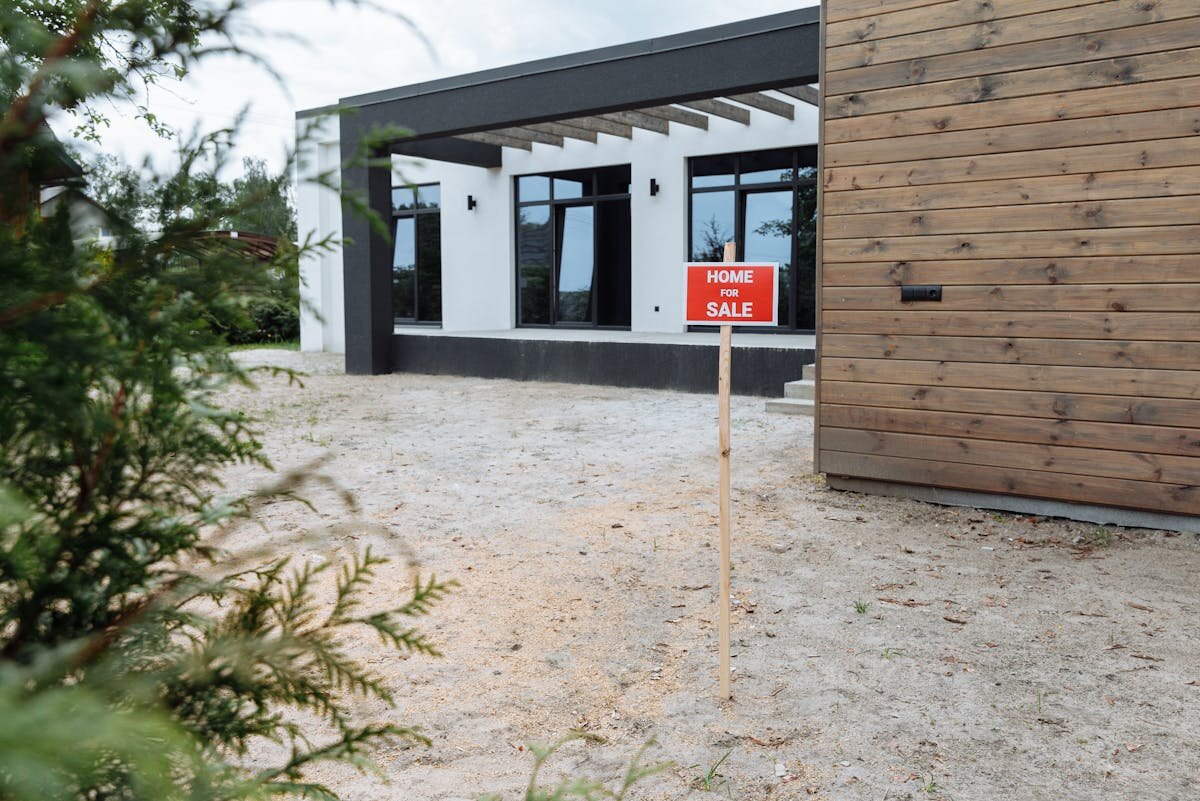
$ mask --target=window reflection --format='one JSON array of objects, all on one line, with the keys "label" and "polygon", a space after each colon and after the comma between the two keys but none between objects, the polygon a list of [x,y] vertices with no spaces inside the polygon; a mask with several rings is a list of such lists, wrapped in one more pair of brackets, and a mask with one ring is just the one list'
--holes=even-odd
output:
[{"label": "window reflection", "polygon": [[691,185],[693,188],[720,187],[734,184],[736,171],[736,157],[731,155],[723,155],[693,159],[691,163],[692,171]]},{"label": "window reflection", "polygon": [[594,257],[594,239],[593,206],[559,207],[556,221],[559,234],[557,261],[559,266],[557,284],[558,320],[565,322],[590,322]]},{"label": "window reflection", "polygon": [[418,322],[440,322],[442,317],[440,211],[440,186],[436,184],[396,187],[392,190],[394,225],[392,293],[392,311],[395,324],[410,324]]},{"label": "window reflection", "polygon": [[521,208],[518,227],[518,268],[521,317],[521,324],[546,324],[550,322],[550,292],[551,242],[550,205],[540,205]]},{"label": "window reflection", "polygon": [[419,186],[416,189],[416,205],[420,208],[438,208],[440,205],[440,185],[434,184]]},{"label": "window reflection", "polygon": [[793,166],[793,152],[789,150],[769,151],[745,154],[740,157],[739,172],[741,183],[764,183],[791,182],[795,173]]},{"label": "window reflection", "polygon": [[517,250],[518,318],[520,325],[580,325],[628,327],[631,318],[629,185],[631,170],[629,164],[517,177]]},{"label": "window reflection", "polygon": [[793,211],[792,207],[793,193],[789,190],[749,193],[745,196],[744,225],[745,230],[744,261],[778,262],[779,266],[778,321],[787,321],[790,309]]},{"label": "window reflection", "polygon": [[415,221],[413,217],[404,217],[396,220],[394,236],[394,244],[392,294],[393,315],[398,318],[411,318],[415,317],[416,259],[416,246]]},{"label": "window reflection", "polygon": [[577,199],[594,194],[592,190],[592,171],[588,170],[575,173],[564,173],[556,174],[553,178],[553,200]]},{"label": "window reflection", "polygon": [[412,209],[416,207],[415,194],[414,188],[410,186],[406,186],[392,189],[392,208],[393,212]]},{"label": "window reflection", "polygon": [[546,176],[533,175],[535,176],[523,176],[518,178],[518,202],[524,202],[545,201],[550,199],[550,179]]},{"label": "window reflection", "polygon": [[722,261],[725,243],[735,239],[735,194],[732,190],[723,192],[710,192],[692,195],[692,204],[691,259],[695,261]]}]

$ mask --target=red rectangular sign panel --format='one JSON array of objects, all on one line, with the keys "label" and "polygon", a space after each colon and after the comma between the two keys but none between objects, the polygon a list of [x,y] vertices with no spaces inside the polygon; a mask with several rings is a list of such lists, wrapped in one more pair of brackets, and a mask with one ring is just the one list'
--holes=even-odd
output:
[{"label": "red rectangular sign panel", "polygon": [[777,324],[778,292],[777,277],[778,263],[687,263],[686,270],[685,322],[689,324],[708,325],[749,325],[772,326]]}]

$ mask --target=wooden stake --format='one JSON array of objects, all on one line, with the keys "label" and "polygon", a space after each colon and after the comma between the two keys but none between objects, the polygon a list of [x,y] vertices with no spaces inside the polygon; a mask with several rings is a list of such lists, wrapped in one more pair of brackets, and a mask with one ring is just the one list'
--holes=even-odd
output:
[{"label": "wooden stake", "polygon": [[[719,462],[719,520],[720,558],[719,597],[719,696],[724,700],[731,700],[730,635],[731,560],[730,531],[730,400],[731,376],[731,348],[732,326],[723,324],[720,328],[720,343],[718,373]],[[724,249],[724,262],[736,262],[736,244],[728,241]]]}]

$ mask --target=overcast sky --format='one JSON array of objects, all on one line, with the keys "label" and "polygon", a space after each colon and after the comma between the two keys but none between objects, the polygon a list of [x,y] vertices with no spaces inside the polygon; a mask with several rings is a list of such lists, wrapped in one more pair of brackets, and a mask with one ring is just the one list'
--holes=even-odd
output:
[{"label": "overcast sky", "polygon": [[[150,109],[171,126],[188,131],[198,124],[204,131],[228,125],[240,108],[249,107],[241,153],[263,157],[278,167],[293,138],[295,110],[333,103],[340,97],[498,66],[700,28],[816,4],[814,0],[528,0],[424,0],[420,2],[377,0],[377,4],[407,16],[429,41],[433,54],[398,18],[379,11],[352,8],[348,3],[331,8],[327,0],[257,0],[247,20],[260,32],[243,37],[243,44],[265,57],[283,77],[282,85],[262,69],[244,61],[214,60],[201,67],[186,83],[156,89],[150,100]],[[149,154],[160,160],[168,158],[172,148],[149,134],[143,124],[120,119],[121,111],[113,109],[114,123],[102,146],[134,162]],[[298,36],[302,43],[287,40]]]}]

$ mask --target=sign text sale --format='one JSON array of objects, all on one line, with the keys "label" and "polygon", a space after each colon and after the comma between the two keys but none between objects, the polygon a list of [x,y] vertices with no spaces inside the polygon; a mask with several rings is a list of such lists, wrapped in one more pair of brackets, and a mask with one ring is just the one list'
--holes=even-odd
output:
[{"label": "sign text sale", "polygon": [[688,263],[686,267],[686,323],[705,325],[777,325],[777,263]]}]

